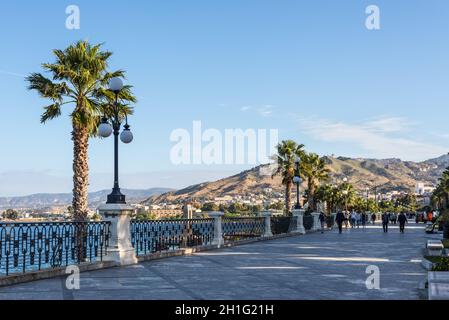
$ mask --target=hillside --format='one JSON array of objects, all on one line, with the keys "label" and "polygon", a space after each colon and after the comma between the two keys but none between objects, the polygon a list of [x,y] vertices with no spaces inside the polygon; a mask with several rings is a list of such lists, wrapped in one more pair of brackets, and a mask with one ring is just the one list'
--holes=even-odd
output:
[{"label": "hillside", "polygon": [[[445,168],[449,166],[449,156],[445,155],[438,158],[420,162],[402,161],[398,159],[356,159],[341,157],[324,157],[331,171],[331,176],[329,182],[337,182],[345,176],[360,191],[377,186],[379,192],[386,192],[395,190],[402,191],[413,191],[418,182],[422,182],[428,185],[435,185]],[[268,165],[263,165],[230,177],[213,182],[209,182],[196,185],[174,192],[170,192],[157,196],[153,196],[146,200],[144,204],[175,203],[181,203],[193,199],[201,201],[213,200],[217,197],[251,194],[260,194],[265,188],[270,188],[275,192],[282,192],[283,188],[280,177],[272,178],[269,173],[274,169]]]},{"label": "hillside", "polygon": [[[16,209],[21,208],[34,209],[57,206],[69,206],[72,201],[72,194],[67,194],[37,194],[19,197],[0,197],[0,209],[10,209],[8,208]],[[141,190],[131,190],[123,189],[122,191],[127,197],[127,201],[134,202],[140,202],[154,195],[159,195],[165,192],[171,191],[171,189],[163,188],[151,188],[153,189]],[[107,195],[111,193],[111,190],[101,190],[103,191],[94,192],[89,194],[89,206],[93,208],[97,206],[102,202],[106,201]]]}]

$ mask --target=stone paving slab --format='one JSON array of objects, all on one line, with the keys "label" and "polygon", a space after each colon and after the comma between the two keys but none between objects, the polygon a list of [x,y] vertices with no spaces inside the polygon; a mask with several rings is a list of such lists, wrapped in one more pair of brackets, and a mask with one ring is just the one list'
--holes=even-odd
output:
[{"label": "stone paving slab", "polygon": [[[65,278],[46,280],[0,288],[0,300],[45,299],[118,300],[273,300],[281,299],[302,300],[323,300],[334,299],[357,300],[361,299],[378,300],[409,300],[422,299],[423,295],[417,286],[427,277],[427,273],[420,265],[422,258],[422,249],[427,240],[441,239],[441,235],[429,235],[424,232],[424,225],[409,225],[405,234],[400,234],[398,228],[392,227],[389,234],[384,234],[380,226],[371,226],[366,229],[348,229],[341,235],[334,231],[280,239],[211,251],[195,253],[191,256],[186,256],[146,262],[133,266],[86,272],[81,274],[81,290],[73,291],[65,290]],[[368,290],[365,283],[368,276],[365,269],[371,265],[376,265],[380,270],[380,290]]]}]

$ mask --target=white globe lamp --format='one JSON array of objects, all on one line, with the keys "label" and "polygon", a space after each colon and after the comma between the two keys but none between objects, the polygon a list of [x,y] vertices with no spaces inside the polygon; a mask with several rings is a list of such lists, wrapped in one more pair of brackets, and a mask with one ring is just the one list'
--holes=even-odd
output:
[{"label": "white globe lamp", "polygon": [[123,82],[120,78],[116,77],[114,78],[112,78],[109,82],[109,89],[114,92],[116,93],[120,92],[123,88]]},{"label": "white globe lamp", "polygon": [[101,137],[106,138],[107,138],[112,135],[113,130],[112,126],[108,123],[106,119],[103,119],[101,124],[99,125],[98,129],[98,133]]},{"label": "white globe lamp", "polygon": [[123,143],[128,144],[132,142],[133,140],[133,135],[129,128],[129,126],[125,126],[125,128],[122,133],[121,132],[120,138]]}]

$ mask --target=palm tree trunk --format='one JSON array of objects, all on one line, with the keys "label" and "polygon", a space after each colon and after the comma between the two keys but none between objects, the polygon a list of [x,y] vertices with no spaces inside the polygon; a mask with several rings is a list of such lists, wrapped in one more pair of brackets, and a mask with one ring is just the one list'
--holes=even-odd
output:
[{"label": "palm tree trunk", "polygon": [[310,182],[312,181],[309,181],[308,186],[308,198],[309,208],[314,211],[315,211],[315,189],[313,183]]},{"label": "palm tree trunk", "polygon": [[445,193],[445,207],[448,208],[449,208],[449,195],[446,191]]},{"label": "palm tree trunk", "polygon": [[88,128],[80,127],[74,124],[72,134],[72,139],[74,144],[73,171],[73,181],[74,185],[73,192],[73,200],[72,204],[74,213],[75,227],[75,240],[76,256],[78,263],[84,262],[87,255],[87,245],[85,244],[87,232],[85,223],[88,213],[88,169],[88,145],[89,133],[87,129]]},{"label": "palm tree trunk", "polygon": [[89,183],[88,178],[88,173],[89,169],[88,162],[88,145],[89,133],[87,129],[74,126],[72,134],[72,139],[74,144],[73,171],[73,200],[72,204],[74,213],[74,219],[77,221],[85,221],[88,214],[88,187]]},{"label": "palm tree trunk", "polygon": [[292,186],[292,182],[287,182],[286,187],[286,194],[285,203],[287,215],[291,213],[291,200]]}]

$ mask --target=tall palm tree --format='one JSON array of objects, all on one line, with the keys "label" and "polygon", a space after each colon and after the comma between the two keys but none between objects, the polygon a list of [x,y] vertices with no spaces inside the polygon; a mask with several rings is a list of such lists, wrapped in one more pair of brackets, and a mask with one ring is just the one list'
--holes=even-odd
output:
[{"label": "tall palm tree", "polygon": [[442,194],[445,204],[445,208],[448,209],[449,207],[449,168],[447,168],[443,173],[441,178],[439,180],[439,184],[440,190]]},{"label": "tall palm tree", "polygon": [[285,187],[285,204],[286,212],[290,214],[292,206],[291,194],[292,194],[293,179],[295,175],[295,161],[297,157],[302,158],[304,155],[304,145],[298,144],[292,140],[285,140],[278,144],[277,149],[277,153],[274,157],[274,159],[277,163],[277,167],[274,173],[273,172],[273,176],[280,174],[282,177],[282,183]]},{"label": "tall palm tree", "polygon": [[443,208],[443,202],[445,201],[446,193],[443,189],[441,185],[438,185],[436,189],[434,191],[431,197],[431,202],[434,208],[434,209],[439,210]]},{"label": "tall palm tree", "polygon": [[326,185],[322,185],[316,190],[315,197],[316,200],[326,202],[327,206],[327,213],[330,214],[334,211],[336,207],[339,203],[339,200],[341,196],[338,187],[336,187],[330,184],[324,184]]},{"label": "tall palm tree", "polygon": [[[98,125],[103,114],[110,112],[109,106],[112,96],[105,88],[111,78],[118,77],[124,78],[125,72],[121,70],[108,72],[108,61],[113,53],[101,50],[101,44],[92,46],[87,41],[80,41],[63,50],[53,50],[56,59],[55,63],[46,63],[42,65],[43,69],[51,75],[50,79],[39,73],[33,73],[25,79],[29,82],[28,90],[37,90],[41,97],[51,100],[51,104],[45,107],[45,111],[41,117],[41,124],[61,116],[63,105],[72,105],[73,109],[70,115],[72,124],[73,158],[73,201],[72,205],[75,221],[84,221],[88,212],[88,152],[89,138],[96,135]],[[122,103],[123,113],[130,112],[127,102],[137,102],[132,94],[129,85],[120,94],[119,98]]]},{"label": "tall palm tree", "polygon": [[328,179],[330,171],[326,164],[326,162],[316,154],[312,153],[302,155],[301,168],[301,173],[307,181],[308,195],[308,200],[309,208],[316,211],[316,203],[315,198],[316,190],[320,183],[325,180]]}]

